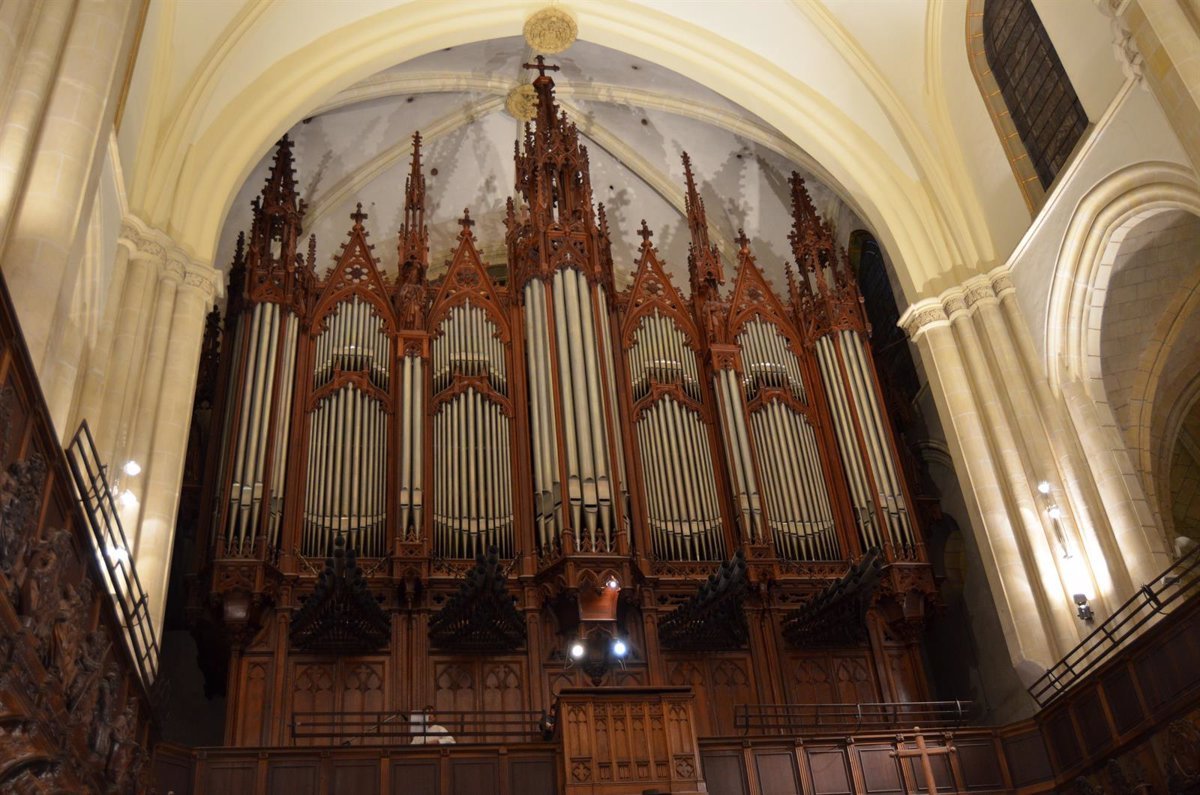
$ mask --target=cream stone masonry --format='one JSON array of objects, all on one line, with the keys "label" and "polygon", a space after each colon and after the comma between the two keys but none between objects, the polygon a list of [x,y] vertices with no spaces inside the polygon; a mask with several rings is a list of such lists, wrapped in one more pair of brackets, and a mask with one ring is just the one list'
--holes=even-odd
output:
[{"label": "cream stone masonry", "polygon": [[[64,367],[69,372],[78,367],[79,346],[72,343],[80,332],[71,311],[79,279],[78,257],[73,256],[79,236],[84,233],[103,162],[136,17],[134,0],[82,0],[77,4],[49,2],[40,6],[49,13],[36,19],[38,25],[53,17],[55,36],[46,34],[44,59],[28,80],[32,93],[16,92],[6,113],[5,133],[13,132],[13,153],[4,152],[3,162],[20,190],[20,202],[0,209],[17,211],[3,246],[3,268],[30,352],[44,386],[60,433],[64,433],[71,398],[58,395],[73,378],[56,379],[55,371]],[[37,107],[53,64],[49,56],[63,21],[57,14],[69,9],[69,30],[42,113]],[[23,169],[29,169],[22,189],[20,180]],[[34,140],[23,140],[20,129]]]},{"label": "cream stone masonry", "polygon": [[119,300],[114,300],[110,323],[106,322],[84,380],[78,420],[87,419],[94,430],[101,458],[117,469],[131,459],[142,467],[138,477],[122,476],[121,489],[129,488],[139,503],[125,510],[122,516],[135,564],[148,595],[156,629],[161,629],[178,502],[191,421],[191,412],[206,314],[223,292],[222,274],[214,268],[189,258],[171,238],[130,215],[123,222],[115,279]]},{"label": "cream stone masonry", "polygon": [[[1169,560],[1162,538],[1143,534],[1127,492],[1112,488],[1111,455],[1095,456],[1090,426],[1072,423],[1066,399],[1053,397],[1016,301],[1008,270],[1003,267],[910,307],[900,322],[919,348],[949,440],[988,577],[1015,666],[1024,678],[1038,673],[1072,647],[1089,627],[1075,617],[1073,595],[1085,593],[1102,619]],[[1037,486],[1048,482],[1050,493],[1043,496]]]}]

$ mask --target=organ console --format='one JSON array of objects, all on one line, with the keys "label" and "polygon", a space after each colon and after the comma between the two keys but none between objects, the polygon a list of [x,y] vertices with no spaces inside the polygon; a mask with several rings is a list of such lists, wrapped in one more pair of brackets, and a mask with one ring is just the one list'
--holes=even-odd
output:
[{"label": "organ console", "polygon": [[[480,257],[468,210],[445,273],[431,280],[420,135],[415,135],[395,275],[381,271],[360,205],[330,269],[319,267],[315,238],[301,251],[305,206],[296,189],[290,141],[284,137],[232,264],[200,525],[202,544],[191,613],[197,627],[228,641],[228,745],[289,745],[298,716],[323,711],[408,714],[431,704],[438,715],[550,710],[558,692],[590,684],[693,688],[698,735],[732,734],[735,707],[743,704],[890,701],[926,698],[918,632],[935,590],[904,468],[877,380],[855,275],[797,174],[791,176],[795,272],[788,270],[786,295],[778,295],[757,266],[749,239],[741,235],[729,285],[721,255],[708,239],[707,221],[689,158],[684,154],[690,296],[674,285],[643,221],[637,270],[628,288],[616,289],[607,218],[593,200],[587,153],[574,124],[556,106],[553,82],[539,57],[534,85],[540,103],[516,153],[516,194],[506,208],[507,278],[498,281]],[[341,615],[372,628],[372,643],[312,647],[296,642],[292,622]],[[621,659],[578,666],[568,648],[597,629],[629,650]],[[336,609],[318,610],[316,601],[347,590]]]}]

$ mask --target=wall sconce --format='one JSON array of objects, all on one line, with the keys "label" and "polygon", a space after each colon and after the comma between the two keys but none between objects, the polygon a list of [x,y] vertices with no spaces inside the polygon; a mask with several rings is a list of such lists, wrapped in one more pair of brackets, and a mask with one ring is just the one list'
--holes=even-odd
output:
[{"label": "wall sconce", "polygon": [[1088,597],[1084,594],[1074,594],[1073,598],[1076,605],[1078,619],[1091,623],[1094,619],[1094,612],[1089,603]]}]

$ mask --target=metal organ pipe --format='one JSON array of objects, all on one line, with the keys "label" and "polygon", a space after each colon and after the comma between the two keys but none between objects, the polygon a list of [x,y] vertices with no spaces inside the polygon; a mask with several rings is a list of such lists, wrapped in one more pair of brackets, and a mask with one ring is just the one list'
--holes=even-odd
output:
[{"label": "metal organ pipe", "polygon": [[[706,424],[691,408],[667,394],[643,409],[636,423],[636,432],[643,468],[648,519],[655,556],[661,559],[700,561],[722,559],[724,554],[721,532],[721,520],[715,485],[715,475]],[[652,381],[679,384],[689,395],[695,391],[695,356],[684,335],[671,320],[656,311],[641,318],[627,359],[636,402],[650,393]]]},{"label": "metal organ pipe", "polygon": [[[839,558],[831,506],[826,493],[816,436],[805,415],[784,400],[775,398],[758,405],[750,418],[750,426],[757,449],[762,453],[760,474],[778,549],[786,557],[796,560],[826,560]],[[806,393],[799,360],[789,347],[786,337],[772,324],[755,318],[744,326],[738,337],[746,379],[747,396],[753,398],[768,386],[785,390],[797,401],[806,402]],[[741,401],[736,401],[735,412],[741,409]]]},{"label": "metal organ pipe", "polygon": [[[232,451],[230,488],[226,502],[224,537],[226,554],[247,555],[261,536],[271,545],[276,541],[286,456],[286,442],[295,359],[297,320],[275,303],[259,303],[251,311],[248,327],[239,323],[236,339],[239,355],[238,368],[244,373],[235,434],[231,420],[225,430],[225,450]],[[272,463],[271,483],[263,483],[267,473],[267,452],[273,432],[276,440]],[[268,528],[261,527],[263,500],[267,500]],[[275,389],[282,391],[276,401]],[[282,370],[277,382],[276,369]],[[236,389],[236,379],[229,388]]]},{"label": "metal organ pipe", "polygon": [[[361,557],[380,557],[386,554],[385,512],[386,500],[387,411],[379,398],[347,381],[319,401],[311,414],[309,434],[310,441],[302,554],[312,557],[327,555],[336,534],[345,532],[350,543]],[[335,307],[326,318],[326,327],[316,341],[313,380],[314,391],[328,386],[339,373],[361,372],[373,386],[386,393],[390,379],[391,341],[372,306],[355,295]]]},{"label": "metal organ pipe", "polygon": [[[472,558],[495,546],[502,557],[514,555],[511,466],[511,436],[509,419],[497,398],[480,391],[473,384],[441,404],[433,419],[436,480],[434,518],[434,548],[439,555],[455,558]],[[496,327],[483,308],[468,301],[450,309],[432,343],[436,395],[452,387],[459,379],[484,376],[494,392],[507,397],[507,377],[504,361],[504,349]],[[531,388],[531,402],[539,412],[537,393]]]},{"label": "metal organ pipe", "polygon": [[841,375],[834,344],[828,335],[817,340],[817,356],[833,414],[833,421],[841,459],[846,470],[860,534],[864,547],[882,547],[881,529],[876,526],[873,492],[865,466],[864,458],[858,449],[849,402]]}]

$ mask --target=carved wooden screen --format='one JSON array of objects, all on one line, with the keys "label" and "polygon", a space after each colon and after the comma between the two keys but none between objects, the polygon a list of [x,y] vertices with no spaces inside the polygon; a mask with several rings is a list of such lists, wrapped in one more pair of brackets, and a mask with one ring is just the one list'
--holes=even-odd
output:
[{"label": "carved wooden screen", "polygon": [[1086,114],[1031,0],[986,0],[984,5],[983,30],[986,57],[1019,134],[1043,187],[1048,189],[1089,123]]},{"label": "carved wooden screen", "polygon": [[649,242],[644,244],[623,327],[622,341],[630,379],[633,428],[640,462],[646,520],[653,554],[659,560],[713,561],[724,559],[723,520],[712,453],[713,443],[704,407],[696,353],[692,346],[696,331],[683,309],[684,304],[663,271]]},{"label": "carved wooden screen", "polygon": [[472,558],[494,547],[504,559],[514,554],[514,509],[512,473],[512,408],[509,383],[509,330],[491,281],[474,247],[471,234],[465,231],[433,306],[430,323],[434,335],[431,350],[433,453],[433,550],[441,557]]}]

